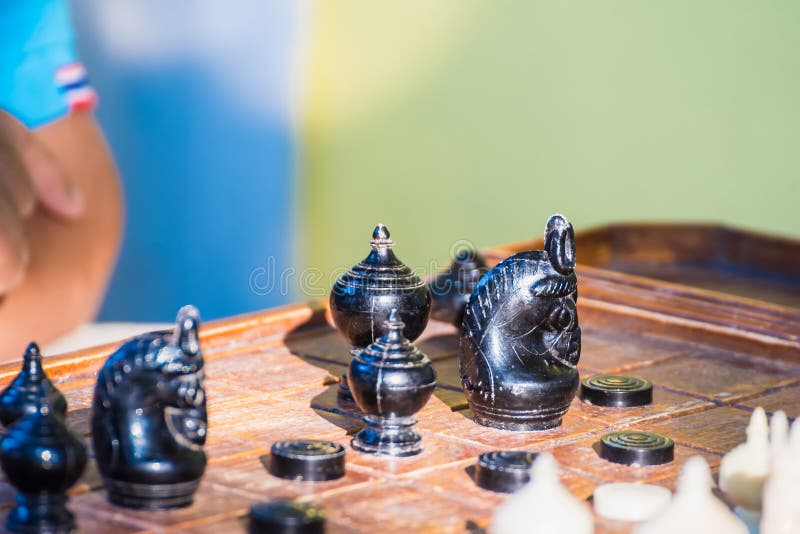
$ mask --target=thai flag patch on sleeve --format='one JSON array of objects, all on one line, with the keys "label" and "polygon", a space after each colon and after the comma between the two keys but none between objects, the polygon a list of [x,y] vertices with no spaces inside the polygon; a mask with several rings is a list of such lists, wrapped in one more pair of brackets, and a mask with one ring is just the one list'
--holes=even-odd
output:
[{"label": "thai flag patch on sleeve", "polygon": [[70,112],[80,111],[93,109],[96,105],[98,100],[97,92],[89,85],[86,70],[81,62],[74,62],[57,69],[55,75],[55,81],[58,88],[65,98]]}]

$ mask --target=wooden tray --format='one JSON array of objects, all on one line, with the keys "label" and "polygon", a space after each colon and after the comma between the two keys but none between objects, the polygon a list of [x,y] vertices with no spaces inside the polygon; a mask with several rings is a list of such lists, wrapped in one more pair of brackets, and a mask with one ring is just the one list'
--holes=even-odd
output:
[{"label": "wooden tray", "polygon": [[[576,233],[576,249],[579,253],[578,260],[581,264],[627,274],[651,278],[792,307],[800,309],[800,242],[717,225],[649,223],[645,224],[616,224]],[[509,251],[526,250],[538,242],[533,241],[499,248]]]},{"label": "wooden tray", "polygon": [[[494,509],[505,496],[479,489],[469,476],[479,453],[500,448],[553,452],[563,469],[562,480],[579,498],[588,498],[596,485],[611,481],[642,481],[673,487],[681,465],[692,455],[704,456],[715,471],[722,455],[744,439],[744,430],[753,408],[762,405],[769,413],[782,408],[793,418],[800,415],[800,319],[794,311],[751,300],[699,291],[673,284],[582,266],[579,271],[579,309],[584,345],[579,366],[583,376],[616,371],[649,379],[655,384],[654,405],[626,410],[589,407],[576,400],[560,428],[540,433],[503,432],[474,424],[458,379],[457,331],[447,324],[432,321],[417,345],[433,359],[441,380],[436,393],[419,416],[418,428],[424,439],[425,453],[407,459],[383,459],[360,454],[349,448],[350,436],[362,426],[356,407],[336,403],[336,380],[349,361],[349,349],[327,322],[322,304],[296,305],[209,323],[203,329],[202,341],[206,357],[209,419],[208,467],[193,507],[167,512],[137,512],[108,505],[94,462],[73,490],[70,504],[82,532],[162,531],[223,533],[245,531],[248,506],[262,500],[289,498],[315,502],[326,508],[329,532],[478,532],[487,526]],[[322,438],[340,442],[347,447],[347,475],[340,480],[322,483],[287,482],[269,475],[262,465],[273,441],[290,438]],[[88,439],[88,422],[95,375],[114,344],[48,359],[45,367],[69,400],[69,424]],[[622,428],[638,428],[670,435],[676,442],[676,461],[662,466],[639,468],[612,464],[599,458],[592,446],[603,433]],[[0,507],[6,512],[13,504],[12,488],[0,481]],[[18,372],[18,365],[0,366],[0,381],[6,383]],[[598,532],[620,527],[600,521]],[[501,255],[496,249],[487,253],[493,262]]]}]

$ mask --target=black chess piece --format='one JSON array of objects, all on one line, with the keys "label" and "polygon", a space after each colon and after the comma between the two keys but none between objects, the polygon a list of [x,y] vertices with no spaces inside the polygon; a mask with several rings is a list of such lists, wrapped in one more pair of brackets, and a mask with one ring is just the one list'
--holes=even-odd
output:
[{"label": "black chess piece", "polygon": [[[351,268],[335,282],[330,295],[331,316],[337,329],[355,349],[364,348],[383,334],[381,326],[388,312],[394,308],[398,311],[400,320],[405,324],[403,335],[412,342],[420,336],[428,322],[431,304],[431,295],[427,285],[407,266],[396,257],[389,231],[382,223],[374,228],[370,245],[372,250],[366,258]],[[344,373],[338,392],[347,399],[350,395]]]},{"label": "black chess piece", "polygon": [[164,509],[190,505],[205,468],[206,457],[202,447],[206,439],[207,418],[204,385],[204,362],[198,339],[199,316],[195,307],[187,306],[178,311],[176,330],[150,333],[129,340],[110,356],[99,373],[94,394],[92,412],[92,435],[97,462],[111,503],[131,508]]},{"label": "black chess piece", "polygon": [[16,504],[6,519],[6,529],[11,532],[34,533],[67,533],[75,528],[75,518],[66,506],[68,499],[66,492],[79,478],[83,472],[87,461],[86,449],[80,438],[68,429],[63,416],[55,411],[48,396],[38,396],[34,410],[26,410],[23,416],[10,426],[0,442],[0,464],[10,484],[17,489]]},{"label": "black chess piece", "polygon": [[62,417],[66,415],[67,407],[66,400],[59,390],[52,384],[42,366],[42,356],[36,343],[30,342],[23,357],[22,369],[9,386],[0,393],[0,421],[6,428],[26,413],[32,413],[38,410],[40,397],[47,397],[52,411]]},{"label": "black chess piece", "polygon": [[579,378],[576,366],[580,357],[581,337],[576,306],[577,294],[577,280],[575,274],[574,236],[572,225],[560,215],[554,215],[548,221],[545,233],[545,250],[520,252],[504,260],[483,277],[471,296],[466,310],[460,338],[460,374],[464,391],[477,423],[496,428],[521,431],[544,430],[559,426],[577,390]]},{"label": "black chess piece", "polygon": [[488,270],[484,259],[476,250],[469,248],[459,250],[448,269],[434,278],[429,285],[433,299],[431,313],[431,318],[460,326],[463,320],[464,312],[470,297],[481,278]]},{"label": "black chess piece", "polygon": [[417,421],[413,416],[426,404],[433,392],[436,382],[436,373],[428,357],[415,348],[402,334],[404,325],[397,310],[390,310],[384,325],[384,335],[359,353],[353,358],[348,369],[348,380],[354,400],[365,414],[366,427],[360,431],[352,441],[352,445],[356,450],[372,454],[395,456],[410,456],[422,452],[422,439],[412,428]]},{"label": "black chess piece", "polygon": [[400,261],[393,252],[393,245],[388,229],[380,223],[375,229],[370,243],[372,250],[364,260],[355,265],[337,280],[330,295],[331,314],[336,327],[353,347],[363,348],[383,335],[381,327],[389,311],[395,308],[405,325],[403,335],[412,342],[420,336],[428,322],[431,303],[431,296],[427,285],[407,266]]}]

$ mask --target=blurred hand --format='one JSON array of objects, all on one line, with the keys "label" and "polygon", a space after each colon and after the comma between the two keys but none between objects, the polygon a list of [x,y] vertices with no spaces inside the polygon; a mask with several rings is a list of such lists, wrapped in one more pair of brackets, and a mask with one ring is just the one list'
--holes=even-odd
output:
[{"label": "blurred hand", "polygon": [[30,252],[26,234],[26,221],[39,206],[60,219],[73,220],[81,216],[84,210],[84,198],[82,193],[69,179],[46,149],[36,141],[27,128],[6,112],[0,110],[0,296],[19,285],[24,278],[25,270],[30,258]]}]

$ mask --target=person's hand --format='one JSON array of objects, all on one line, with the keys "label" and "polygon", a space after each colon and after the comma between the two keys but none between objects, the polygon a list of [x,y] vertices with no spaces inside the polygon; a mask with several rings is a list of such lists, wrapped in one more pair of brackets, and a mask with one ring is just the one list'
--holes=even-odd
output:
[{"label": "person's hand", "polygon": [[84,211],[83,194],[69,179],[42,145],[36,141],[27,128],[6,112],[0,110],[0,297],[18,285],[23,279],[30,255],[26,233],[25,221],[39,206],[56,217],[67,220],[78,218]]}]

